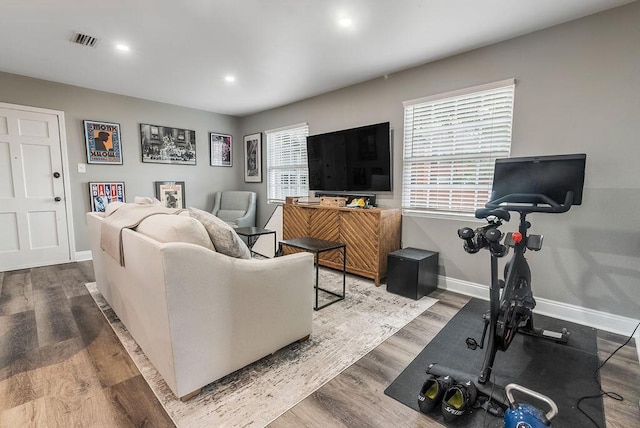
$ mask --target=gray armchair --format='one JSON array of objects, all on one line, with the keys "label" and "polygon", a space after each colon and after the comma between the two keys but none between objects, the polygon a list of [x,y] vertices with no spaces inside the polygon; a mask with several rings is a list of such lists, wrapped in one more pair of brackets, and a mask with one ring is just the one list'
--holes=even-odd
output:
[{"label": "gray armchair", "polygon": [[244,227],[255,226],[256,218],[256,193],[248,191],[221,191],[214,194],[214,205],[212,211],[213,214],[235,228]]}]

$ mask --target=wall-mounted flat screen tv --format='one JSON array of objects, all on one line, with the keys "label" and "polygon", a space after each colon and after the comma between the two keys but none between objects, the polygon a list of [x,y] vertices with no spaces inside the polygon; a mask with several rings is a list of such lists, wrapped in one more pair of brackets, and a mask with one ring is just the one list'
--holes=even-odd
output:
[{"label": "wall-mounted flat screen tv", "polygon": [[320,134],[307,137],[307,148],[309,175],[309,189],[325,191],[391,191],[391,150],[390,123],[386,122],[361,127]]}]

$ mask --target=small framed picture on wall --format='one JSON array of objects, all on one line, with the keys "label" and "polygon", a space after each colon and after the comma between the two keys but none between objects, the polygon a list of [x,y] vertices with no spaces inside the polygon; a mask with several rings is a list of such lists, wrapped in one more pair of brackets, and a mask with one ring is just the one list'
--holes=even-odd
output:
[{"label": "small framed picture on wall", "polygon": [[230,135],[210,132],[210,165],[215,166],[232,167],[232,136]]},{"label": "small framed picture on wall", "polygon": [[87,156],[87,164],[123,165],[120,125],[118,123],[114,123],[84,120],[83,123]]},{"label": "small framed picture on wall", "polygon": [[253,134],[244,136],[243,144],[244,148],[245,178],[245,182],[255,182],[259,183],[262,182],[261,159],[261,146],[262,134],[260,133]]},{"label": "small framed picture on wall", "polygon": [[156,197],[161,203],[161,204],[167,208],[185,208],[185,183],[182,181],[179,182],[175,181],[164,181],[160,182],[155,182],[155,191]]},{"label": "small framed picture on wall", "polygon": [[112,202],[125,202],[125,189],[124,182],[90,182],[89,185],[90,207],[92,212],[104,212],[107,205]]}]

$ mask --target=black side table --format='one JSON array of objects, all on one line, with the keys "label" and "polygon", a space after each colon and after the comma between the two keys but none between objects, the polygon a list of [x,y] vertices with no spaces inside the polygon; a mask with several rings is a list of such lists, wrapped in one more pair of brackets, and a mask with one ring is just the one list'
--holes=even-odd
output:
[{"label": "black side table", "polygon": [[273,234],[274,244],[274,251],[276,251],[277,238],[276,237],[276,231],[257,227],[250,226],[252,227],[245,227],[234,229],[238,235],[247,237],[247,245],[251,252],[251,254],[259,254],[254,252],[253,252],[252,248],[259,237],[263,235],[269,234]]},{"label": "black side table", "polygon": [[415,248],[405,248],[388,254],[387,287],[388,291],[399,295],[417,300],[433,291],[437,288],[438,280],[438,265],[439,253]]},{"label": "black side table", "polygon": [[[309,237],[298,238],[281,241],[279,244],[278,254],[282,254],[282,249],[283,245],[304,250],[315,254],[314,259],[316,271],[315,286],[315,302],[314,309],[318,310],[330,305],[339,301],[344,300],[346,287],[346,246],[344,243],[325,240]],[[336,250],[343,248],[343,288],[342,295],[318,286],[319,268],[319,253]],[[318,306],[318,292],[319,290],[337,297],[337,299],[331,301],[321,306]]]}]

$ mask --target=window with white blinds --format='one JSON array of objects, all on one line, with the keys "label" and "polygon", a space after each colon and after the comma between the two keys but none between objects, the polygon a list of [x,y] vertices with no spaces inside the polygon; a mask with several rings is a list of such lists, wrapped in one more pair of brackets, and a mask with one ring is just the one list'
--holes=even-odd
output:
[{"label": "window with white blinds", "polygon": [[405,102],[404,129],[402,207],[405,214],[429,213],[451,215],[469,215],[488,201],[492,187],[494,164],[497,158],[509,157],[511,145],[512,120],[515,80],[508,80]]},{"label": "window with white blinds", "polygon": [[272,203],[279,203],[284,202],[287,196],[306,196],[308,192],[308,172],[306,138],[308,134],[308,125],[304,123],[268,131],[265,131],[267,143],[267,202]]}]

